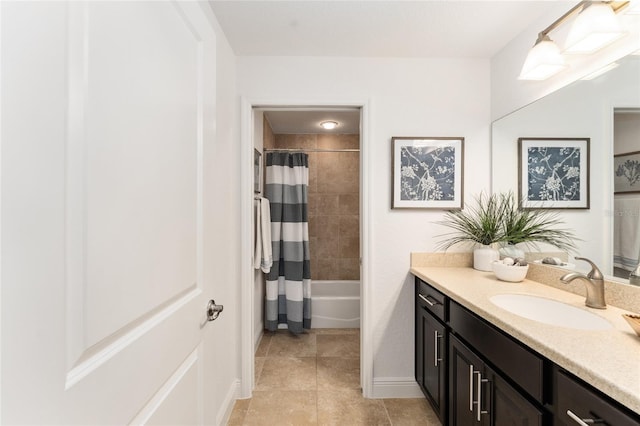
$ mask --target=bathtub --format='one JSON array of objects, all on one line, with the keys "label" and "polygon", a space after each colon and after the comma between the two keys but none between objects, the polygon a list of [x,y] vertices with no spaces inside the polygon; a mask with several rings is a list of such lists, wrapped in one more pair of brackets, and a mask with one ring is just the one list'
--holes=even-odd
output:
[{"label": "bathtub", "polygon": [[321,281],[312,281],[311,286],[311,292],[312,298],[311,309],[312,319],[311,324],[312,328],[360,328],[360,281]]}]

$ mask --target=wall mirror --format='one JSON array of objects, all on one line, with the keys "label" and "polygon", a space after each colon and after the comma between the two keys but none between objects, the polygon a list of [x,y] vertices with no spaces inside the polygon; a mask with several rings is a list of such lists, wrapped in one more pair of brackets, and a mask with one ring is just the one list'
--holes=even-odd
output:
[{"label": "wall mirror", "polygon": [[[574,230],[578,238],[578,255],[592,259],[601,269],[604,274],[617,281],[628,282],[628,273],[617,261],[615,271],[618,278],[614,278],[614,256],[633,258],[633,253],[620,253],[620,247],[640,247],[640,214],[638,210],[620,211],[620,200],[640,200],[640,193],[632,190],[640,190],[640,179],[632,185],[628,182],[621,194],[620,184],[613,181],[622,160],[640,160],[640,155],[634,156],[635,152],[640,151],[640,127],[636,121],[640,116],[640,55],[630,55],[617,61],[612,69],[589,80],[579,80],[532,103],[492,123],[492,192],[512,191],[518,194],[518,138],[590,138],[590,162],[588,166],[590,186],[590,204],[588,209],[557,209],[567,227]],[[573,263],[576,269],[585,270],[587,265],[574,264],[570,257],[569,264]],[[622,231],[620,221],[621,217],[626,220]],[[622,114],[626,123],[620,127]],[[616,127],[618,144],[614,144]],[[614,126],[614,117],[618,117],[617,126]],[[627,258],[625,269],[631,267]],[[636,251],[634,263],[640,254]],[[547,251],[549,247],[539,249]]]}]

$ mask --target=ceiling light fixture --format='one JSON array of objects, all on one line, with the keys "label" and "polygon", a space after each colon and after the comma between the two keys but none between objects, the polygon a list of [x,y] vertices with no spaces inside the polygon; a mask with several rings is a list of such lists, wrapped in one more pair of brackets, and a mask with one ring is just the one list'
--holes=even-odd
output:
[{"label": "ceiling light fixture", "polygon": [[[556,74],[566,68],[564,57],[556,43],[549,37],[549,33],[564,23],[570,18],[578,14],[573,26],[577,24],[582,28],[593,30],[591,36],[586,30],[579,33],[577,28],[575,36],[571,36],[574,30],[570,30],[570,38],[574,37],[569,49],[586,45],[586,39],[595,40],[607,38],[604,34],[610,34],[608,44],[625,34],[618,33],[615,39],[611,34],[615,30],[610,20],[611,16],[620,29],[614,14],[628,5],[630,1],[617,1],[613,2],[601,1],[582,1],[575,6],[545,29],[539,33],[535,44],[529,51],[518,79],[523,80],[544,80]],[[609,23],[597,24],[598,19]],[[574,53],[574,50],[565,50],[566,53]],[[592,8],[585,16],[580,17]],[[597,48],[604,47],[604,43]],[[605,18],[598,18],[600,16],[605,16]],[[598,32],[600,28],[603,32]]]},{"label": "ceiling light fixture", "polygon": [[320,123],[320,125],[321,127],[326,130],[332,130],[336,128],[338,126],[338,122],[332,121],[324,121]]}]

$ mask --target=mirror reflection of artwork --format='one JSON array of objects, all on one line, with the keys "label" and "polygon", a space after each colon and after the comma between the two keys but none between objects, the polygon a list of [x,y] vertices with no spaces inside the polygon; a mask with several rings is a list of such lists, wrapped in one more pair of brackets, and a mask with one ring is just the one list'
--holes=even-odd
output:
[{"label": "mirror reflection of artwork", "polygon": [[624,154],[619,154],[614,156],[614,194],[625,193],[636,193],[640,192],[640,151]]},{"label": "mirror reflection of artwork", "polygon": [[440,208],[444,209],[461,208],[462,204],[462,175],[463,153],[463,138],[393,138],[393,188],[394,192],[392,208]]},{"label": "mirror reflection of artwork", "polygon": [[525,208],[589,208],[588,193],[589,138],[548,139],[544,138],[520,138],[518,142],[520,151],[520,197]]}]

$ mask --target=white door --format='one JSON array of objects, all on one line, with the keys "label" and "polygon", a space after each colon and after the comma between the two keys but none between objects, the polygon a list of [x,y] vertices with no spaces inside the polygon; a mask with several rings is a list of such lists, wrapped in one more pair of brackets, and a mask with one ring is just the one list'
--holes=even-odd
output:
[{"label": "white door", "polygon": [[203,265],[205,241],[210,238],[206,218],[213,194],[202,190],[215,129],[215,35],[198,4],[190,2],[0,2],[1,27],[1,202],[2,356],[1,424],[196,424],[213,422],[205,405],[212,391],[203,378],[212,376],[217,359],[210,343],[215,339],[217,322],[207,322],[206,305],[216,295],[211,277]]}]

